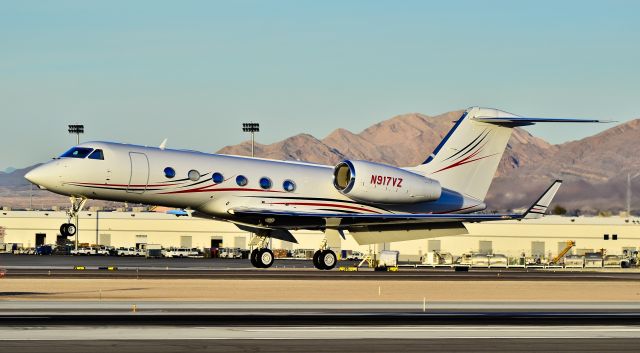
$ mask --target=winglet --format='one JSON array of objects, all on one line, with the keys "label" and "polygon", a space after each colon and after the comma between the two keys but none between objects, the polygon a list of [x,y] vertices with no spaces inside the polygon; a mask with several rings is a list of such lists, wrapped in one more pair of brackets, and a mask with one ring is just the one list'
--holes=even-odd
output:
[{"label": "winglet", "polygon": [[522,216],[523,219],[534,219],[541,218],[546,212],[555,195],[559,189],[562,183],[562,180],[555,180],[552,184],[542,195]]},{"label": "winglet", "polygon": [[159,146],[160,151],[161,150],[164,150],[166,148],[167,140],[169,139],[165,138]]}]

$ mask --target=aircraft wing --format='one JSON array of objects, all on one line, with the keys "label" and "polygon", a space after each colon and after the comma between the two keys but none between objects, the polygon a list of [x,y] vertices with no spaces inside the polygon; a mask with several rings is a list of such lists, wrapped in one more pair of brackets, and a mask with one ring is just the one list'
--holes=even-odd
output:
[{"label": "aircraft wing", "polygon": [[308,229],[321,229],[325,228],[342,229],[349,229],[350,227],[384,225],[405,225],[414,227],[419,224],[438,223],[480,222],[491,221],[527,219],[539,218],[545,213],[553,198],[561,185],[562,181],[556,180],[536,201],[527,211],[521,214],[437,214],[391,213],[387,214],[341,213],[304,212],[299,211],[252,208],[237,208],[230,210],[236,219],[246,219],[247,223],[260,224],[266,228],[291,229],[303,228]]}]

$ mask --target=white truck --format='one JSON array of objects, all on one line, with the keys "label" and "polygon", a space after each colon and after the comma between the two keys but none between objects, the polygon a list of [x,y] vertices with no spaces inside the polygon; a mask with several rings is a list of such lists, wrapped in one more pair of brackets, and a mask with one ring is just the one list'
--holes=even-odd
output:
[{"label": "white truck", "polygon": [[111,250],[112,252],[113,247],[105,246],[99,246],[98,248],[97,246],[96,254],[98,255],[107,256],[111,255]]},{"label": "white truck", "polygon": [[71,255],[96,255],[97,253],[97,249],[93,247],[79,247],[81,248],[73,249],[70,251]]},{"label": "white truck", "polygon": [[240,250],[242,250],[239,248],[223,248],[220,250],[219,257],[221,258],[234,259],[238,259],[242,258],[242,254]]},{"label": "white truck", "polygon": [[120,256],[145,256],[145,253],[146,254],[144,249],[138,249],[134,247],[128,247],[130,248],[123,247],[121,247],[116,250],[117,255]]},{"label": "white truck", "polygon": [[352,251],[347,253],[346,260],[359,261],[363,259],[364,258],[364,254],[362,252],[358,251]]},{"label": "white truck", "polygon": [[172,248],[165,252],[164,256],[170,258],[184,258],[189,257],[198,256],[198,252],[193,250],[194,249],[186,248]]}]

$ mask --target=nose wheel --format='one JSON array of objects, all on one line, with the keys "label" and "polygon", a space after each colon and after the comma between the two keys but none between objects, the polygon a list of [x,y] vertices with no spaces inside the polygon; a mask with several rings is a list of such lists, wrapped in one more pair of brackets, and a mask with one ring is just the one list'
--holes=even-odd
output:
[{"label": "nose wheel", "polygon": [[60,234],[65,237],[69,237],[75,235],[77,231],[77,230],[76,226],[72,223],[65,223],[60,226]]},{"label": "nose wheel", "polygon": [[87,200],[86,198],[76,198],[78,197],[70,197],[71,207],[67,213],[69,221],[65,223],[60,226],[60,234],[65,237],[74,236],[77,232],[77,226],[71,222],[83,208]]}]

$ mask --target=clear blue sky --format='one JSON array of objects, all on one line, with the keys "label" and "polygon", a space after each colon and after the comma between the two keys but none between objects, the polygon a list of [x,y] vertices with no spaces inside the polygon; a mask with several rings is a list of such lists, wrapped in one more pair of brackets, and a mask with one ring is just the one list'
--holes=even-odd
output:
[{"label": "clear blue sky", "polygon": [[[431,115],[475,105],[490,106],[529,116],[592,117],[624,121],[640,116],[640,1],[318,1],[3,1],[0,6],[0,170],[10,166],[23,167],[59,154],[75,141],[66,132],[67,123],[83,122],[86,126],[85,140],[107,140],[154,145],[169,137],[169,146],[210,151],[243,141],[240,122],[253,120],[263,124],[257,141],[269,144],[302,131],[322,138],[339,126],[356,132],[400,113],[419,112]],[[600,125],[565,128],[542,126],[529,129],[535,134],[555,143],[580,138],[607,128]]]}]

